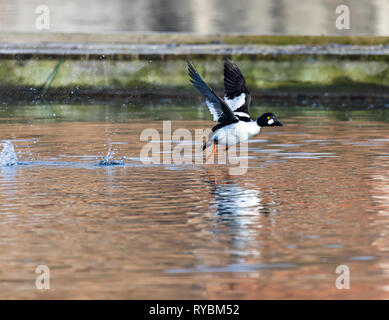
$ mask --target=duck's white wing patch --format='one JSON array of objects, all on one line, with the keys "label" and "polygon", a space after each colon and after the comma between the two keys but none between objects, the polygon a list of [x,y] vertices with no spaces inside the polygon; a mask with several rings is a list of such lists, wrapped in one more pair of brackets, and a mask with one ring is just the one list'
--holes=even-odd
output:
[{"label": "duck's white wing patch", "polygon": [[235,97],[232,99],[230,99],[226,96],[224,96],[224,100],[233,112],[243,106],[245,102],[246,95],[245,93],[241,93],[240,95]]},{"label": "duck's white wing patch", "polygon": [[247,113],[243,112],[234,112],[235,115],[239,117],[242,117],[250,119],[250,117]]},{"label": "duck's white wing patch", "polygon": [[215,106],[212,102],[207,99],[205,101],[208,108],[213,117],[213,120],[217,122],[221,116],[222,114],[221,110]]}]

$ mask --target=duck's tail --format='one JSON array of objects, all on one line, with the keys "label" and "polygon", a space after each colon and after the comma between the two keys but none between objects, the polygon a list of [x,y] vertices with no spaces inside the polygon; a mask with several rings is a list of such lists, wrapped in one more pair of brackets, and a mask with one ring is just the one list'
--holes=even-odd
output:
[{"label": "duck's tail", "polygon": [[203,151],[207,148],[213,145],[214,142],[215,144],[214,136],[214,132],[211,132],[208,137],[207,141],[202,145],[201,151]]},{"label": "duck's tail", "polygon": [[210,139],[202,145],[202,151],[203,151],[207,148],[211,146],[213,144],[213,140]]}]

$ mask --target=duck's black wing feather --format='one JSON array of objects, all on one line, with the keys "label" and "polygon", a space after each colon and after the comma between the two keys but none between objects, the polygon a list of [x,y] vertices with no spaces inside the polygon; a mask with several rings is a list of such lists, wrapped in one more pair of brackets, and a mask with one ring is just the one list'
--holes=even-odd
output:
[{"label": "duck's black wing feather", "polygon": [[216,95],[214,91],[206,84],[197,72],[194,67],[190,62],[186,62],[188,63],[188,71],[190,78],[190,80],[194,87],[199,90],[206,99],[206,103],[208,108],[210,112],[213,116],[214,121],[227,124],[232,123],[238,122],[239,120],[234,114],[233,112],[226,103],[226,102]]},{"label": "duck's black wing feather", "polygon": [[250,93],[246,85],[246,82],[238,66],[233,62],[229,60],[225,60],[224,67],[224,88],[225,90],[224,95],[224,99],[233,112],[241,112],[246,113],[249,117],[249,106],[251,99]]}]

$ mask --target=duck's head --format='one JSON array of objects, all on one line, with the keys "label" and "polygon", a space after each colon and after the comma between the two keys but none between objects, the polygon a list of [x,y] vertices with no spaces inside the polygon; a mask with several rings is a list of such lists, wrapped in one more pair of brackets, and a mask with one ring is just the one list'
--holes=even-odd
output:
[{"label": "duck's head", "polygon": [[276,117],[275,117],[273,113],[264,113],[264,114],[260,116],[257,120],[257,122],[258,126],[263,127],[284,126],[283,125]]}]

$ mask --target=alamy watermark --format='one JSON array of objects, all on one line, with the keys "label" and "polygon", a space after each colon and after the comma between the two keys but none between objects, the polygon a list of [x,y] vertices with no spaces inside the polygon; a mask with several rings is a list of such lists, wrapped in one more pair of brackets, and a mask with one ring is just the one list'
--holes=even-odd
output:
[{"label": "alamy watermark", "polygon": [[50,29],[50,10],[48,6],[46,5],[40,5],[35,8],[35,13],[38,14],[38,17],[36,17],[35,22],[35,27],[39,30],[46,30]]},{"label": "alamy watermark", "polygon": [[38,276],[37,277],[35,283],[36,288],[39,290],[46,289],[46,290],[50,289],[50,270],[48,266],[46,265],[38,265],[35,270],[35,273],[40,275]]},{"label": "alamy watermark", "polygon": [[[211,164],[215,163],[220,164],[229,164],[235,166],[229,169],[231,175],[242,175],[246,173],[248,168],[248,142],[244,141],[239,144],[228,147],[224,145],[212,145],[203,152],[202,147],[204,140],[208,139],[212,131],[209,129],[195,129],[194,138],[191,131],[185,128],[181,128],[177,129],[172,132],[171,121],[163,121],[162,136],[156,128],[147,128],[143,130],[140,136],[140,141],[145,143],[140,152],[140,160],[145,164],[205,164]],[[240,136],[240,140],[245,140],[247,137]],[[211,155],[214,150],[214,146],[218,151]]]},{"label": "alamy watermark", "polygon": [[335,284],[337,289],[341,290],[344,289],[350,289],[350,270],[348,266],[346,265],[339,265],[338,267],[337,265],[336,272],[337,274],[341,274],[336,278]]},{"label": "alamy watermark", "polygon": [[340,30],[347,30],[351,29],[350,24],[350,8],[346,5],[338,5],[335,11],[339,16],[336,19],[335,24],[337,29]]}]

